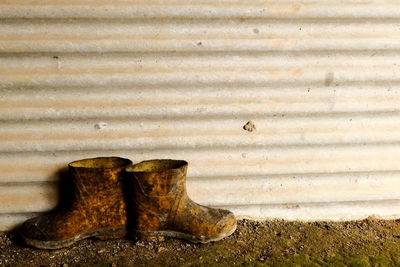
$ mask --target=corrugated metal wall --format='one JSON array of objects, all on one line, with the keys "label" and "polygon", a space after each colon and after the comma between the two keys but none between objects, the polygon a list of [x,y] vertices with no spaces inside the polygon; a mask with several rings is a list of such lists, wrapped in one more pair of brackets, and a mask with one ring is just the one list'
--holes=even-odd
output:
[{"label": "corrugated metal wall", "polygon": [[[57,200],[56,187],[57,171],[71,161],[87,157],[111,155],[129,157],[135,162],[152,158],[175,158],[189,160],[188,190],[193,199],[203,204],[226,207],[242,217],[305,220],[331,219],[336,220],[361,218],[372,215],[388,218],[400,217],[400,19],[398,0],[348,0],[246,1],[176,0],[172,1],[86,0],[56,1],[1,0],[0,8],[0,230],[8,229],[29,217],[52,208]],[[251,132],[242,128],[250,120],[257,128]]]}]

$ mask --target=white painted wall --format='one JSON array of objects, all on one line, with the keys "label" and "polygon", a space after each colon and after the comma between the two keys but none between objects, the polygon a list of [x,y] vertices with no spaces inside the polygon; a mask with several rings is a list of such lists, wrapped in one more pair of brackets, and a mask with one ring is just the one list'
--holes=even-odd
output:
[{"label": "white painted wall", "polygon": [[[10,229],[25,219],[52,208],[57,200],[56,184],[58,170],[71,161],[94,156],[126,156],[135,162],[153,158],[173,158],[189,160],[188,189],[193,199],[203,204],[228,208],[239,216],[257,219],[281,218],[292,220],[335,220],[360,219],[372,215],[384,218],[400,218],[400,79],[400,11],[397,1],[385,0],[366,1],[360,0],[243,1],[237,0],[213,1],[176,0],[121,1],[99,1],[79,0],[73,1],[0,1],[0,230]],[[242,128],[250,120],[257,128],[250,133]]]}]

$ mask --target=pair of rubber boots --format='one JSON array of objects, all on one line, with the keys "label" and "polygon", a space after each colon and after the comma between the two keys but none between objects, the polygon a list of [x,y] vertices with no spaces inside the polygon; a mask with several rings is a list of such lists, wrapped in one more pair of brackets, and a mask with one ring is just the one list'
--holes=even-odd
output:
[{"label": "pair of rubber boots", "polygon": [[134,233],[139,240],[154,241],[161,241],[165,236],[181,238],[194,242],[206,243],[219,240],[233,233],[236,228],[236,219],[230,211],[205,207],[194,202],[187,196],[185,180],[188,162],[180,160],[151,160],[132,165],[130,160],[117,157],[103,157],[76,161],[69,164],[69,168],[74,186],[73,195],[68,205],[56,213],[47,214],[27,220],[22,226],[20,232],[22,237],[27,244],[38,248],[49,249],[55,249],[69,246],[79,240],[90,237],[102,239],[120,238],[126,235],[128,231]]}]

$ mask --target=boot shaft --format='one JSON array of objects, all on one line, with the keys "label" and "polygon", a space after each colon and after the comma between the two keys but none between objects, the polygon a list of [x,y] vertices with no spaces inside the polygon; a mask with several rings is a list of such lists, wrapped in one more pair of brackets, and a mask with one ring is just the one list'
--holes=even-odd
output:
[{"label": "boot shaft", "polygon": [[131,203],[137,215],[134,221],[134,229],[142,229],[145,227],[153,229],[168,229],[173,221],[175,215],[174,211],[178,209],[179,204],[187,199],[185,177],[186,179],[187,162],[179,160],[149,160],[133,165],[126,168],[127,174],[133,189]]},{"label": "boot shaft", "polygon": [[144,161],[126,168],[126,170],[132,180],[137,183],[142,194],[149,197],[167,197],[170,195],[180,195],[185,193],[186,185],[185,179],[187,170],[188,162],[181,160],[175,160],[165,159],[163,160],[154,160]]},{"label": "boot shaft", "polygon": [[123,197],[122,187],[123,189],[122,172],[124,171],[125,167],[131,164],[131,160],[117,157],[99,157],[97,158],[92,158],[71,162],[68,166],[72,177],[74,196],[73,201],[83,204],[99,206],[104,205],[108,205],[110,201],[120,199]]}]

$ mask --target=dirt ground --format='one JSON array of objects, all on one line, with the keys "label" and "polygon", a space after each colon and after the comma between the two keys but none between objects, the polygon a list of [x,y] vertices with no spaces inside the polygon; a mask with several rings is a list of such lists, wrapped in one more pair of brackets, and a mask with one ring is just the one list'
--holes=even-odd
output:
[{"label": "dirt ground", "polygon": [[231,236],[218,242],[206,244],[191,244],[180,240],[168,239],[163,242],[153,243],[122,239],[103,241],[95,239],[89,239],[80,241],[70,248],[55,250],[42,250],[26,247],[20,243],[17,235],[13,233],[0,233],[0,266],[143,266],[230,266],[235,265],[258,266],[400,266],[400,220],[390,221],[378,220],[370,218],[362,221],[348,222],[317,222],[309,223],[278,221],[259,222],[244,220],[239,221],[238,230]]}]

